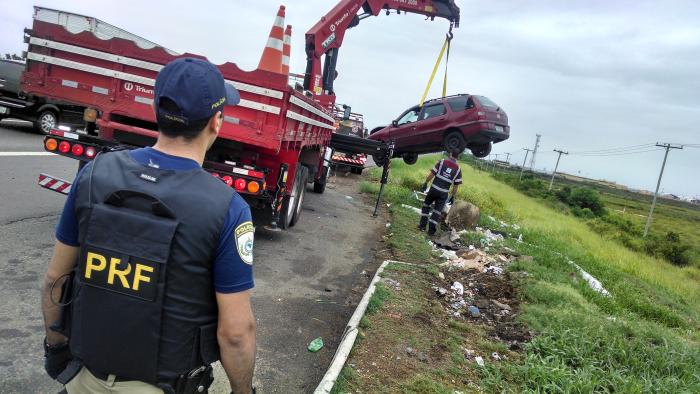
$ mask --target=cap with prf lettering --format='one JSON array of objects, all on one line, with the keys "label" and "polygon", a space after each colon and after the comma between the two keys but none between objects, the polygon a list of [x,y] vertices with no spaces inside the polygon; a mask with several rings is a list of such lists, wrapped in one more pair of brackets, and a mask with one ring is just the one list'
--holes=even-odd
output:
[{"label": "cap with prf lettering", "polygon": [[[179,58],[169,63],[158,73],[155,83],[155,109],[157,118],[163,118],[187,125],[193,122],[209,119],[218,111],[223,111],[224,105],[237,105],[240,101],[240,96],[238,92],[231,84],[225,83],[224,79],[217,67],[207,61],[194,58]],[[167,106],[168,110],[160,106],[162,97],[172,101],[178,109]]]}]

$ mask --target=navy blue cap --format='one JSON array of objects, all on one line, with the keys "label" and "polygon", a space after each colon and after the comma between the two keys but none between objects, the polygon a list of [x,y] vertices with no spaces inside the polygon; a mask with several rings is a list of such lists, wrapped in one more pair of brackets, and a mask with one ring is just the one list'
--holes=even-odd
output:
[{"label": "navy blue cap", "polygon": [[[204,60],[193,58],[179,58],[169,63],[158,73],[155,83],[155,109],[157,118],[162,118],[186,124],[211,118],[216,112],[223,111],[224,105],[237,105],[240,101],[240,96],[238,92],[232,85],[225,83],[224,78],[216,66]],[[160,107],[160,98],[167,98],[175,103],[180,111],[168,111]]]}]

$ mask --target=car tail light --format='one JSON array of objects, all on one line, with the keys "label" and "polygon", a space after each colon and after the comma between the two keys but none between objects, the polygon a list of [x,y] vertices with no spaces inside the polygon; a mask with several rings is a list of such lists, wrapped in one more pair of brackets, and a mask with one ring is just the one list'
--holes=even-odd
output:
[{"label": "car tail light", "polygon": [[96,149],[93,147],[87,147],[85,150],[85,155],[86,157],[91,159],[95,157],[96,153]]},{"label": "car tail light", "polygon": [[257,193],[260,189],[260,185],[258,182],[252,181],[248,183],[247,190],[251,193]]},{"label": "car tail light", "polygon": [[58,142],[54,139],[52,138],[45,140],[45,147],[48,151],[52,151],[56,150],[58,146]]},{"label": "car tail light", "polygon": [[229,186],[233,185],[233,178],[230,176],[227,175],[222,177],[222,180]]},{"label": "car tail light", "polygon": [[235,189],[241,191],[246,189],[246,182],[244,179],[240,179],[240,178],[235,181],[235,186],[234,184]]},{"label": "car tail light", "polygon": [[71,153],[76,156],[80,156],[83,154],[84,150],[83,146],[79,144],[74,144],[71,149]]},{"label": "car tail light", "polygon": [[67,141],[62,141],[58,146],[59,151],[63,153],[68,153],[71,149],[70,143],[66,142]]}]

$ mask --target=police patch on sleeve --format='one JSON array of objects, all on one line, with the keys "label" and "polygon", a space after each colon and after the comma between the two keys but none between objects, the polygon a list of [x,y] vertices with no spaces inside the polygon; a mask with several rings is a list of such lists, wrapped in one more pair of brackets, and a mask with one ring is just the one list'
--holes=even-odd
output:
[{"label": "police patch on sleeve", "polygon": [[242,261],[247,264],[252,265],[253,261],[254,228],[253,223],[248,221],[238,225],[235,230],[235,236],[237,251]]}]

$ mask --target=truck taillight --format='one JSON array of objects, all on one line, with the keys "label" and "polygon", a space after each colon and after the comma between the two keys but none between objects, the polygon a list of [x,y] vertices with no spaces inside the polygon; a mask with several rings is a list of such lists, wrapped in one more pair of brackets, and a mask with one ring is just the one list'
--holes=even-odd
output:
[{"label": "truck taillight", "polygon": [[246,189],[246,182],[244,179],[240,179],[240,178],[235,181],[235,185],[234,186],[236,190],[241,191]]},{"label": "truck taillight", "polygon": [[63,153],[68,153],[71,149],[70,143],[69,143],[66,141],[62,141],[58,146],[58,150]]},{"label": "truck taillight", "polygon": [[54,139],[52,138],[45,140],[45,146],[46,150],[51,151],[52,151],[56,150],[58,146],[58,142]]},{"label": "truck taillight", "polygon": [[257,193],[260,189],[260,185],[259,183],[254,181],[250,181],[248,184],[247,189],[250,193]]},{"label": "truck taillight", "polygon": [[226,175],[221,178],[228,186],[232,186],[233,184],[233,178],[230,176]]},{"label": "truck taillight", "polygon": [[71,153],[76,156],[80,156],[83,154],[84,150],[83,146],[79,144],[74,144],[71,149]]},{"label": "truck taillight", "polygon": [[96,151],[94,147],[87,147],[85,150],[85,155],[86,157],[91,159],[95,157],[96,153]]}]

